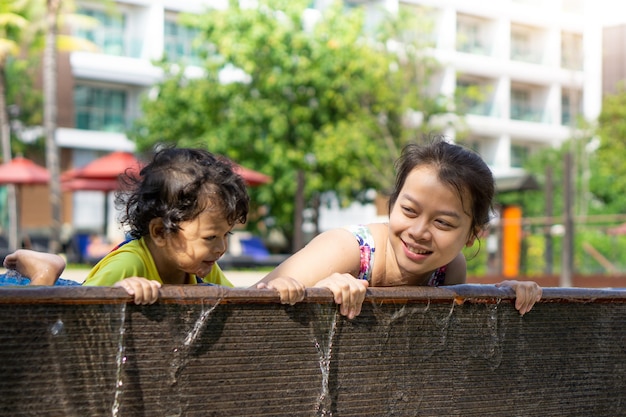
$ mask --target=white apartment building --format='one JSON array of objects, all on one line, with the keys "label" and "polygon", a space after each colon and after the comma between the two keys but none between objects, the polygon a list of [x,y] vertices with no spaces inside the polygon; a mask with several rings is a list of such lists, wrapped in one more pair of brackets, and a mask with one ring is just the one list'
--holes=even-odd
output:
[{"label": "white apartment building", "polygon": [[[103,2],[78,0],[77,4],[79,13],[93,17],[100,22],[99,27],[87,30],[74,27],[72,35],[87,38],[99,47],[99,52],[76,51],[62,56],[59,62],[59,120],[56,141],[70,167],[80,167],[99,156],[110,151],[133,151],[135,147],[124,133],[139,114],[141,96],[163,77],[160,68],[152,64],[164,57],[173,62],[185,61],[189,66],[199,61],[192,41],[197,33],[177,23],[177,15],[182,12],[203,12],[208,4],[223,8],[227,2],[217,0],[130,0],[116,1],[116,6],[113,10]],[[101,230],[104,213],[104,193],[82,191],[72,194],[72,223],[75,229]],[[117,213],[113,210],[108,210],[109,215],[107,236],[119,233],[115,220]],[[113,195],[109,195],[108,205],[112,206]]]},{"label": "white apartment building", "polygon": [[[595,121],[601,109],[602,93],[602,31],[601,12],[597,1],[581,0],[396,0],[364,1],[350,1],[349,3],[366,5],[372,12],[381,6],[393,10],[404,9],[427,14],[434,24],[433,42],[434,54],[443,67],[432,85],[433,91],[457,100],[467,115],[459,128],[465,130],[468,144],[480,152],[500,180],[519,175],[519,169],[527,156],[536,149],[547,146],[557,146],[572,136],[571,127],[576,117],[580,116],[589,121]],[[473,89],[474,95],[463,97],[469,87]]]},{"label": "white apartment building", "polygon": [[[572,120],[577,114],[592,122],[600,112],[602,93],[602,27],[593,1],[584,0],[361,0],[344,2],[349,6],[364,5],[373,19],[381,7],[394,12],[402,8],[428,14],[434,23],[433,52],[441,64],[441,70],[432,82],[433,91],[457,99],[467,113],[463,121],[448,133],[453,136],[458,129],[464,129],[464,141],[479,151],[493,170],[503,190],[514,186],[523,175],[520,168],[524,160],[533,150],[547,146],[556,146],[572,136]],[[139,113],[139,98],[163,75],[151,62],[166,56],[172,60],[184,59],[193,64],[195,57],[191,42],[195,34],[177,23],[176,17],[179,12],[199,12],[208,4],[223,8],[227,2],[203,0],[124,0],[116,2],[118,14],[112,17],[103,4],[97,1],[78,1],[81,12],[97,18],[103,24],[95,30],[78,32],[101,47],[100,53],[76,52],[69,54],[61,92],[57,144],[70,154],[73,166],[81,166],[103,151],[133,150],[133,143],[126,138],[124,130]],[[103,209],[96,196],[74,196],[74,222],[77,227],[90,227],[89,222],[102,218],[95,213]],[[324,7],[330,0],[311,1],[313,7]],[[463,94],[470,88],[480,93],[480,98]]]},{"label": "white apartment building", "polygon": [[[465,117],[446,132],[450,137],[462,132],[463,142],[479,152],[492,169],[500,192],[536,187],[537,182],[521,169],[526,158],[534,151],[543,147],[557,146],[571,137],[575,119],[580,116],[589,121],[594,121],[600,113],[602,100],[602,27],[600,6],[597,1],[583,0],[354,0],[346,3],[365,6],[372,17],[382,8],[395,12],[401,9],[427,15],[434,28],[432,35],[433,53],[442,66],[431,85],[433,94],[442,94],[462,107]],[[348,216],[337,215],[336,210],[320,212],[321,230],[346,223],[346,217],[354,215],[354,206]],[[362,207],[364,216],[372,207]]]}]

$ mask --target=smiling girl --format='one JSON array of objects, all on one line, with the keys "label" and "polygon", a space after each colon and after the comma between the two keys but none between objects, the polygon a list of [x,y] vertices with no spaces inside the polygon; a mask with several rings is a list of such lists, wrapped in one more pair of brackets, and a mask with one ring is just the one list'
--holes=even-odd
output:
[{"label": "smiling girl", "polygon": [[[258,288],[272,287],[273,280],[291,278],[308,287],[323,287],[331,290],[342,314],[351,319],[359,314],[368,286],[435,286],[461,284],[466,282],[466,261],[461,251],[466,246],[471,246],[488,224],[495,191],[495,184],[491,171],[478,154],[440,139],[426,145],[408,144],[396,164],[397,172],[395,187],[389,199],[390,222],[358,225],[328,231],[321,234],[271,272],[258,284]],[[508,280],[496,285],[512,287],[516,294],[516,307],[523,316],[541,298],[542,290],[535,282]],[[305,293],[293,290],[289,294],[281,292],[281,300],[300,301]]]}]

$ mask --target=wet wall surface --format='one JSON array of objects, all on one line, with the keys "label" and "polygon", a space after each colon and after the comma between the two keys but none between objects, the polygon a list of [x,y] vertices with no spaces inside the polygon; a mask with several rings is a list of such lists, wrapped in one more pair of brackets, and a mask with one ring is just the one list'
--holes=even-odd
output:
[{"label": "wet wall surface", "polygon": [[522,318],[512,305],[512,292],[486,285],[465,285],[441,288],[371,288],[361,315],[351,321],[338,314],[329,292],[319,289],[307,290],[307,300],[294,306],[281,305],[273,291],[190,286],[163,288],[161,301],[151,306],[135,306],[121,289],[84,287],[0,288],[0,416],[480,416],[626,416],[626,290],[545,288],[544,299]]}]

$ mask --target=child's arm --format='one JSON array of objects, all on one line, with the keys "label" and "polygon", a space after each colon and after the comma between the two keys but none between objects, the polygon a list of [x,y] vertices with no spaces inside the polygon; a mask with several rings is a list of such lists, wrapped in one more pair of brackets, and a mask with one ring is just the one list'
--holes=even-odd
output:
[{"label": "child's arm", "polygon": [[531,310],[535,303],[541,299],[542,293],[542,288],[536,283],[532,281],[506,280],[495,285],[498,287],[503,286],[507,286],[513,289],[516,294],[516,299],[515,306],[521,315],[523,315]]},{"label": "child's arm", "polygon": [[135,304],[152,304],[157,301],[159,293],[159,288],[161,288],[160,282],[139,277],[129,277],[115,283],[113,287],[121,287],[125,289],[129,295],[133,296]]}]

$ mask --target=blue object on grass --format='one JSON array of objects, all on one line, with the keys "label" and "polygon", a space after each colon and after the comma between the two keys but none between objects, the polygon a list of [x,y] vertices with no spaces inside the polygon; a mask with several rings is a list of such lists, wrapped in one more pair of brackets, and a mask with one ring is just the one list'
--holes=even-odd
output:
[{"label": "blue object on grass", "polygon": [[[0,286],[23,286],[30,285],[30,278],[24,276],[15,270],[7,270],[7,272],[3,274],[0,274]],[[54,286],[80,286],[81,284],[75,281],[67,279],[60,278],[55,282]]]}]

